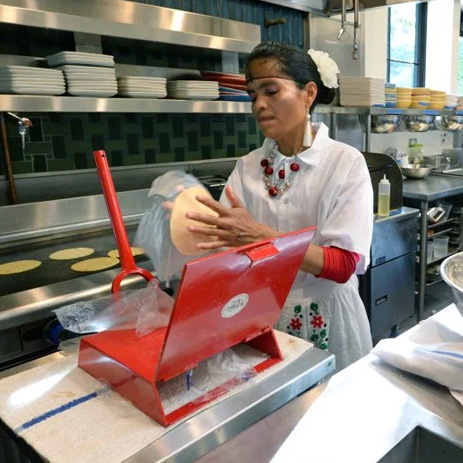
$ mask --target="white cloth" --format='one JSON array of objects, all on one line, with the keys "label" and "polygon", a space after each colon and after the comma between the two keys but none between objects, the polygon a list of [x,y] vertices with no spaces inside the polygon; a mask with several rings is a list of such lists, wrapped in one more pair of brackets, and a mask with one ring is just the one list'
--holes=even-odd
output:
[{"label": "white cloth", "polygon": [[408,336],[404,335],[398,338],[383,340],[371,351],[382,360],[398,368],[432,380],[449,388],[453,396],[463,405],[463,319],[455,307],[452,312],[450,323],[447,319],[444,324],[437,318],[433,317],[428,319],[420,325],[419,330],[415,330]]},{"label": "white cloth", "polygon": [[[77,367],[77,356],[73,354],[58,361],[54,361],[0,380],[0,417],[6,425],[36,450],[44,460],[50,463],[122,463],[193,415],[167,428],[161,426],[115,392],[107,389],[102,383]],[[313,346],[309,343],[295,339],[287,334],[275,332],[284,360],[238,386],[196,412],[196,414],[258,383],[286,366]]]},{"label": "white cloth", "polygon": [[[329,138],[327,125],[320,123],[311,125],[318,131],[311,147],[298,155],[300,168],[293,178],[290,188],[282,195],[271,198],[263,182],[263,169],[260,163],[274,144],[273,140],[265,139],[262,147],[239,159],[227,182],[233,189],[255,220],[282,232],[288,232],[316,225],[317,231],[312,243],[321,246],[334,246],[358,253],[360,258],[355,272],[363,273],[368,266],[373,224],[373,195],[370,176],[363,155],[355,148]],[[277,328],[311,341],[321,348],[328,348],[336,357],[337,370],[341,369],[367,354],[372,346],[370,330],[364,306],[358,294],[358,281],[354,274],[346,284],[339,284],[328,280],[318,279],[307,273],[299,272],[279,322]],[[289,164],[294,161],[275,150],[274,172],[284,169],[288,172]],[[314,302],[318,306],[319,314],[324,322],[321,328],[314,327],[311,306]],[[303,325],[302,329],[287,328],[294,319],[293,326]],[[228,205],[228,201],[223,193],[221,202]],[[302,305],[301,311],[294,313],[297,305]],[[326,332],[321,332],[323,328],[327,328]]]}]

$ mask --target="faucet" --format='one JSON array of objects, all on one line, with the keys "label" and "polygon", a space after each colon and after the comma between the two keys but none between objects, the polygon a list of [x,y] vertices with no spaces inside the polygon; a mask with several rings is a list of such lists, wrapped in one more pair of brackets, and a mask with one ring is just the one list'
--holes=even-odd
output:
[{"label": "faucet", "polygon": [[24,117],[20,117],[17,115],[11,112],[7,112],[8,115],[12,117],[18,121],[18,130],[20,135],[22,139],[22,144],[23,150],[25,147],[25,138],[27,131],[27,129],[33,125],[29,118]]}]

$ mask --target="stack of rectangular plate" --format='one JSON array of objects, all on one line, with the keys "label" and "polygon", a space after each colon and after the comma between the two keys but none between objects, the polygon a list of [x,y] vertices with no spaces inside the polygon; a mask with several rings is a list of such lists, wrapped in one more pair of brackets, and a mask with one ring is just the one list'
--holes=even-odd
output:
[{"label": "stack of rectangular plate", "polygon": [[110,55],[106,55],[93,53],[63,51],[46,57],[49,67],[56,67],[64,65],[83,65],[105,67],[114,67],[114,57]]},{"label": "stack of rectangular plate", "polygon": [[57,67],[64,72],[67,84],[67,93],[76,96],[103,97],[110,97],[116,95],[117,91],[117,84],[114,66],[114,56],[94,53],[73,52],[64,51],[46,57],[50,67]]},{"label": "stack of rectangular plate", "polygon": [[67,92],[71,95],[78,96],[101,97],[110,97],[117,94],[117,82],[114,68],[74,65],[65,65],[59,68],[65,73],[67,85]]},{"label": "stack of rectangular plate", "polygon": [[214,100],[219,98],[219,83],[215,81],[185,80],[167,81],[167,90],[169,98],[195,100]]},{"label": "stack of rectangular plate", "polygon": [[118,77],[118,94],[122,96],[136,98],[164,98],[167,96],[166,83],[167,79],[160,77],[129,76],[124,76],[122,77]]},{"label": "stack of rectangular plate", "polygon": [[66,88],[63,73],[59,70],[22,66],[4,65],[0,67],[0,93],[9,94],[46,95],[61,95],[65,93]]}]

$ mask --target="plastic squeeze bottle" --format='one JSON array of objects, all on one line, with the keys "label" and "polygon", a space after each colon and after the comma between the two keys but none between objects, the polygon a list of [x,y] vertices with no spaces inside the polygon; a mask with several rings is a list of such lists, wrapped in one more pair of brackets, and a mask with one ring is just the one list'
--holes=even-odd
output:
[{"label": "plastic squeeze bottle", "polygon": [[378,190],[378,215],[383,216],[388,216],[390,211],[390,183],[385,174],[383,178],[379,183]]}]

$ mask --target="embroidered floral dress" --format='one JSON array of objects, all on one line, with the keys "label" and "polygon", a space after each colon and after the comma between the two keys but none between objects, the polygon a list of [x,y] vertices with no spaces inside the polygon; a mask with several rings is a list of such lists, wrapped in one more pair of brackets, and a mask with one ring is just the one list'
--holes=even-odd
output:
[{"label": "embroidered floral dress", "polygon": [[[299,170],[292,175],[291,186],[281,195],[271,198],[264,184],[261,161],[274,145],[274,140],[265,139],[262,147],[239,159],[234,170],[227,181],[254,219],[284,233],[312,226],[318,227],[312,243],[321,246],[335,246],[358,253],[360,258],[355,271],[362,274],[368,266],[373,222],[373,195],[369,173],[363,155],[354,148],[329,138],[327,127],[322,123],[313,125],[317,132],[311,147],[298,155]],[[347,283],[341,284],[318,278],[306,273],[299,272],[276,326],[276,328],[312,342],[320,348],[329,350],[336,355],[336,365],[339,370],[367,354],[372,346],[369,324],[364,306],[358,293],[358,279],[354,274]],[[276,150],[274,160],[274,172],[289,171],[289,166],[293,159],[285,157]],[[227,205],[226,197],[222,195],[221,201]]]}]

